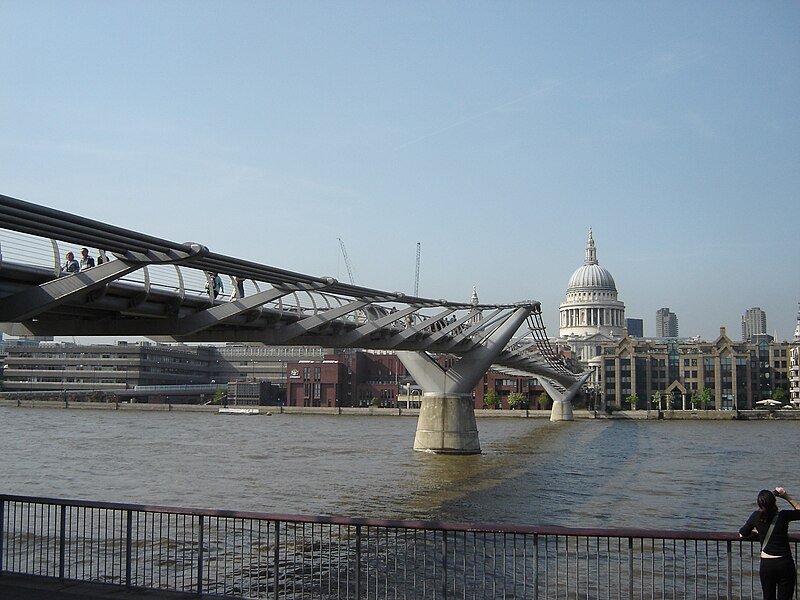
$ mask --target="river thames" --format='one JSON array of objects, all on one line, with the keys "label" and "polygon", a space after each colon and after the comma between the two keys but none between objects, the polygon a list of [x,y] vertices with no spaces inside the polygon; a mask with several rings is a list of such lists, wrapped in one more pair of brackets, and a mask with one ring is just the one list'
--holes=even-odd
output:
[{"label": "river thames", "polygon": [[589,420],[555,423],[540,419],[477,419],[483,453],[475,456],[434,455],[412,451],[416,417],[392,417],[283,415],[265,416],[222,416],[212,413],[0,408],[0,488],[4,493],[74,499],[299,514],[316,514],[580,527],[718,530],[737,530],[753,509],[757,490],[781,484],[800,497],[796,452],[800,425],[797,421],[653,421]]}]

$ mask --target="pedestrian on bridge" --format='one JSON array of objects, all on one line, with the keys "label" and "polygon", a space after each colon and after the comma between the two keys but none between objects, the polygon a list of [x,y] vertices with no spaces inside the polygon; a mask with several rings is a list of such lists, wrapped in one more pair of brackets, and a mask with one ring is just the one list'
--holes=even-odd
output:
[{"label": "pedestrian on bridge", "polygon": [[94,258],[89,255],[88,249],[84,247],[81,251],[80,270],[84,270],[95,266],[95,262]]},{"label": "pedestrian on bridge", "polygon": [[62,268],[62,272],[67,274],[76,273],[80,271],[80,267],[78,261],[76,260],[72,251],[66,253],[64,266],[63,264]]},{"label": "pedestrian on bridge", "polygon": [[216,299],[224,292],[223,281],[217,272],[207,272],[207,280],[206,291],[212,300]]},{"label": "pedestrian on bridge", "polygon": [[237,276],[236,275],[233,279],[235,285],[236,291],[236,298],[239,299],[243,298],[245,294],[244,289],[245,278]]},{"label": "pedestrian on bridge", "polygon": [[[791,600],[794,593],[796,577],[796,570],[788,539],[788,526],[791,521],[800,520],[800,503],[791,498],[784,488],[776,487],[774,491],[761,490],[757,497],[758,510],[752,513],[745,524],[739,531],[740,537],[747,538],[751,537],[755,528],[761,545],[759,573],[764,600]],[[783,498],[791,504],[794,510],[777,510],[776,497]]]}]

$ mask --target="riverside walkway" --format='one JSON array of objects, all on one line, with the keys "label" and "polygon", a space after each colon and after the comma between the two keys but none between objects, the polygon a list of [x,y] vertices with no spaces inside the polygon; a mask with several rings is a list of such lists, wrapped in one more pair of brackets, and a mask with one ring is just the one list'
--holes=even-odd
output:
[{"label": "riverside walkway", "polygon": [[116,585],[87,583],[83,582],[60,581],[56,579],[35,576],[3,575],[0,579],[0,599],[5,600],[79,600],[86,599],[95,600],[109,599],[132,600],[184,600],[188,598],[218,598],[218,596],[199,596],[195,593],[139,589],[131,589]]}]

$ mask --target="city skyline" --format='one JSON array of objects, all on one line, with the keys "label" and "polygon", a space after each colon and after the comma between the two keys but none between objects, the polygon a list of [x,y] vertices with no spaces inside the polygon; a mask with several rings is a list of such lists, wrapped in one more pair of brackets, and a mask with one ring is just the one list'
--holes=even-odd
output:
[{"label": "city skyline", "polygon": [[626,317],[644,319],[644,336],[655,335],[655,312],[666,305],[680,317],[680,335],[715,339],[722,325],[732,339],[738,337],[744,311],[757,305],[768,315],[768,334],[791,340],[800,298],[797,227],[800,145],[800,75],[798,71],[800,6],[795,3],[579,3],[568,5],[493,4],[245,3],[33,3],[4,3],[0,13],[9,33],[0,42],[0,193],[172,240],[199,242],[218,252],[295,271],[349,281],[338,239],[344,240],[357,284],[413,293],[417,242],[421,243],[420,296],[469,301],[473,285],[484,303],[541,300],[549,335],[554,338],[569,276],[582,265],[587,231],[593,227],[599,263],[613,274]]}]

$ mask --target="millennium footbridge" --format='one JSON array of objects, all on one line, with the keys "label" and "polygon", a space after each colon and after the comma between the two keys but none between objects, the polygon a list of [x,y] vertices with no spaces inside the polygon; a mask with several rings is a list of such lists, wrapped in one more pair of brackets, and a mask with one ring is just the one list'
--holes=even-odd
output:
[{"label": "millennium footbridge", "polygon": [[[316,277],[215,253],[202,244],[174,242],[0,194],[0,324],[8,335],[99,336],[143,336],[165,342],[259,342],[269,345],[317,345],[327,347],[393,350],[423,391],[414,449],[440,453],[479,454],[480,446],[470,393],[488,368],[536,375],[554,401],[552,420],[571,420],[572,401],[589,375],[569,372],[548,341],[539,302],[530,300],[508,304],[478,304],[432,299],[347,284],[330,277]],[[66,249],[71,246],[97,248],[103,260],[91,268],[69,273],[64,269]],[[214,276],[230,279],[230,294],[215,294]],[[459,357],[449,369],[442,366],[432,356],[444,353]]]}]

